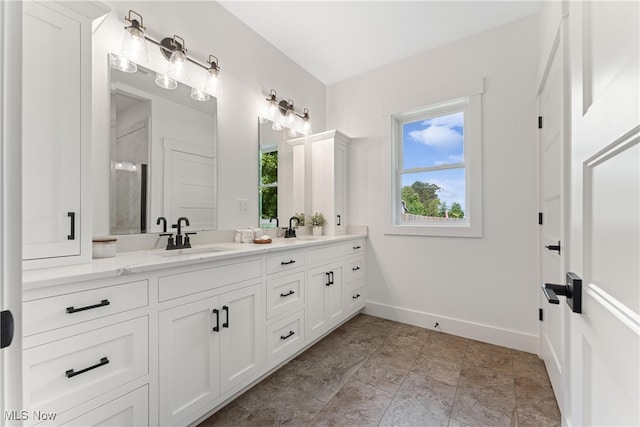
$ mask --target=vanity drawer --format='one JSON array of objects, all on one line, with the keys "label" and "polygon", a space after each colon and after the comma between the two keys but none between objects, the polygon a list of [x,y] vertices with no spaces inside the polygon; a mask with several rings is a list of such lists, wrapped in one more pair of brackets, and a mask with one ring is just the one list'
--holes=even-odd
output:
[{"label": "vanity drawer", "polygon": [[213,289],[235,283],[256,278],[262,275],[262,259],[253,260],[230,264],[194,271],[188,271],[159,278],[159,301],[164,301],[196,293]]},{"label": "vanity drawer", "polygon": [[266,268],[267,274],[271,274],[290,270],[305,266],[305,254],[301,250],[296,252],[288,252],[271,256],[266,258]]},{"label": "vanity drawer", "polygon": [[351,283],[361,279],[364,277],[364,261],[363,257],[355,257],[347,260],[347,264],[345,276],[346,276],[346,283]]},{"label": "vanity drawer", "polygon": [[323,247],[321,248],[308,250],[308,261],[310,265],[321,263],[338,258],[343,257],[345,253],[342,245],[334,245],[332,246]]},{"label": "vanity drawer", "polygon": [[351,313],[356,311],[364,307],[365,303],[364,298],[364,292],[363,282],[361,282],[356,285],[347,289],[344,294],[344,306],[346,312]]},{"label": "vanity drawer", "polygon": [[282,360],[298,351],[303,346],[305,341],[304,310],[300,310],[292,315],[280,321],[274,323],[267,327],[267,354],[268,364],[277,361]]},{"label": "vanity drawer", "polygon": [[146,385],[136,390],[124,395],[79,416],[67,422],[63,422],[60,426],[75,426],[79,427],[88,426],[120,426],[124,427],[149,426],[148,407],[148,386]]},{"label": "vanity drawer", "polygon": [[148,280],[142,280],[134,282],[51,297],[27,301],[23,305],[23,336],[27,336],[119,313],[148,305]]},{"label": "vanity drawer", "polygon": [[344,245],[344,254],[348,256],[354,254],[363,253],[365,250],[365,241],[363,240],[355,240],[351,242],[348,242],[350,243]]},{"label": "vanity drawer", "polygon": [[280,314],[293,309],[298,308],[304,305],[305,285],[305,276],[304,272],[297,273],[278,278],[267,280],[267,318],[270,319]]},{"label": "vanity drawer", "polygon": [[146,316],[28,349],[23,351],[24,404],[27,409],[60,413],[133,380],[148,374],[148,319]]}]

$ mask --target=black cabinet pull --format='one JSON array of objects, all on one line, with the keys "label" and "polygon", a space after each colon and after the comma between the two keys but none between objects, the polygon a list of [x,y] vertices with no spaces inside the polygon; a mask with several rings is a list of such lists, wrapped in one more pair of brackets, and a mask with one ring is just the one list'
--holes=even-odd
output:
[{"label": "black cabinet pull", "polygon": [[106,306],[110,305],[110,302],[106,299],[104,299],[98,304],[83,307],[77,308],[75,308],[72,306],[66,308],[66,313],[70,314],[83,311],[92,309]]},{"label": "black cabinet pull", "polygon": [[357,271],[361,269],[359,268],[361,267],[357,266],[353,268],[352,267],[352,271]]},{"label": "black cabinet pull", "polygon": [[295,263],[296,261],[292,259],[292,260],[287,261],[287,262],[283,261],[282,260],[281,265],[289,265]]},{"label": "black cabinet pull", "polygon": [[341,215],[337,215],[338,223],[337,221],[337,226],[341,226]]},{"label": "black cabinet pull", "polygon": [[70,233],[67,237],[68,240],[75,240],[75,212],[68,212],[68,216],[70,219]]},{"label": "black cabinet pull", "polygon": [[228,306],[224,306],[223,305],[222,310],[226,312],[226,322],[222,324],[222,327],[225,328],[229,328],[229,308]]},{"label": "black cabinet pull", "polygon": [[332,271],[330,271],[330,284],[333,285],[334,283],[334,272]]},{"label": "black cabinet pull", "polygon": [[216,327],[215,325],[212,329],[212,331],[217,332],[219,331],[219,310],[217,309],[213,309],[212,311],[214,315],[215,313],[216,319]]},{"label": "black cabinet pull", "polygon": [[354,295],[356,296],[352,296],[352,299],[358,299],[361,295],[359,294]]},{"label": "black cabinet pull", "polygon": [[561,255],[561,243],[559,240],[557,245],[548,245],[544,247],[550,251],[557,251],[559,255],[560,253]]},{"label": "black cabinet pull", "polygon": [[281,336],[280,338],[281,340],[285,340],[289,338],[295,334],[294,331],[290,331],[288,335],[284,336]]},{"label": "black cabinet pull", "polygon": [[295,292],[292,290],[289,291],[289,292],[285,294],[283,293],[280,294],[280,297],[284,298],[288,296],[293,295]]},{"label": "black cabinet pull", "polygon": [[330,273],[328,272],[325,273],[327,280],[325,284],[326,286],[330,286],[332,284],[330,278]]},{"label": "black cabinet pull", "polygon": [[355,246],[354,245],[353,250],[355,250],[361,249],[361,246],[357,245],[359,246]]},{"label": "black cabinet pull", "polygon": [[110,363],[107,357],[103,357],[98,364],[88,367],[76,372],[72,369],[66,371],[65,374],[67,378],[71,378],[97,368],[105,365]]}]

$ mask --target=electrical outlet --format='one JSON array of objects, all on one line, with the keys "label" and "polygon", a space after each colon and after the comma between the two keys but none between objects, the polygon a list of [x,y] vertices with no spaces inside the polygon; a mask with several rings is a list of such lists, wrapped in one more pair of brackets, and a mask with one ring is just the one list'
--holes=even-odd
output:
[{"label": "electrical outlet", "polygon": [[248,211],[248,199],[237,199],[238,205],[238,213],[242,214],[246,214]]}]

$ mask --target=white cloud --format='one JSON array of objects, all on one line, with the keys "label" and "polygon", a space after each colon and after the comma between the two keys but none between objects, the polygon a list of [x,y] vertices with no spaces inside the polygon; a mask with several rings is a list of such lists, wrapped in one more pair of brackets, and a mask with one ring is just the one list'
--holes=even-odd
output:
[{"label": "white cloud", "polygon": [[463,135],[455,130],[447,126],[436,126],[432,125],[424,129],[409,132],[409,137],[417,142],[424,144],[428,146],[443,148],[453,147],[463,143]]},{"label": "white cloud", "polygon": [[424,120],[421,124],[425,126],[443,126],[452,128],[454,127],[458,127],[462,128],[464,124],[464,117],[463,112],[459,112],[450,115],[432,118],[433,119]]},{"label": "white cloud", "polygon": [[460,155],[450,155],[445,158],[447,159],[442,160],[438,160],[434,161],[434,166],[449,165],[454,164],[461,163],[464,161],[464,157],[461,153]]},{"label": "white cloud", "polygon": [[464,177],[460,179],[432,179],[428,182],[438,185],[441,189],[438,193],[438,197],[442,202],[446,202],[449,207],[455,202],[459,203],[464,211],[465,205],[465,182]]}]

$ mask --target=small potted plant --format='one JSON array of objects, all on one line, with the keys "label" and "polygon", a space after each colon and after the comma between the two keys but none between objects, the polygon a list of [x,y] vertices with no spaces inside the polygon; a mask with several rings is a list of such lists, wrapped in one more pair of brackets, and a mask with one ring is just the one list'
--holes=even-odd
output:
[{"label": "small potted plant", "polygon": [[322,230],[323,226],[326,222],[326,221],[322,213],[320,213],[316,212],[315,214],[311,216],[310,220],[310,224],[312,227],[314,237],[315,236],[323,235],[322,234]]}]

